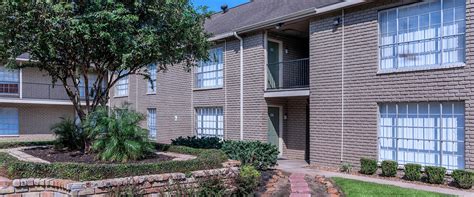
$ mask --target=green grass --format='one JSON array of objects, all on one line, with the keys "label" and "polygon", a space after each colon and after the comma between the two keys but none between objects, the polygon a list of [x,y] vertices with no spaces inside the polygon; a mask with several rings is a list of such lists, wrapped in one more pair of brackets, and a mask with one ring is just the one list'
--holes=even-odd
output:
[{"label": "green grass", "polygon": [[412,189],[408,189],[395,186],[366,182],[336,177],[332,178],[335,182],[343,191],[347,197],[354,197],[387,196],[406,196],[427,197],[432,197],[451,196],[448,195]]}]

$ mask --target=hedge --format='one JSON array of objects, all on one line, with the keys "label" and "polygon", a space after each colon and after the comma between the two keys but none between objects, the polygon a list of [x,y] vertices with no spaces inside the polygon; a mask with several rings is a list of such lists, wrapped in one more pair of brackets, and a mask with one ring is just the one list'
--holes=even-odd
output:
[{"label": "hedge", "polygon": [[472,188],[474,181],[474,171],[464,170],[454,170],[451,175],[453,178],[455,184],[456,182],[457,187],[464,189],[468,189]]},{"label": "hedge", "polygon": [[0,149],[14,148],[18,147],[29,146],[41,146],[52,145],[56,142],[54,141],[29,141],[23,142],[19,141],[21,142],[0,142]]},{"label": "hedge", "polygon": [[139,164],[94,164],[72,163],[53,163],[49,164],[26,162],[19,160],[6,153],[0,153],[0,176],[6,176],[11,179],[24,178],[54,178],[74,180],[78,181],[95,180],[123,177],[136,176],[154,174],[171,173],[175,172],[188,173],[192,171],[218,168],[222,167],[222,163],[226,161],[227,157],[222,151],[216,150],[201,150],[184,147],[179,147],[162,145],[158,145],[161,149],[179,153],[197,155],[196,159],[181,161],[166,161],[157,163]]},{"label": "hedge", "polygon": [[382,171],[382,175],[388,177],[395,177],[397,173],[398,165],[399,164],[395,161],[389,160],[384,160],[383,162],[382,160],[381,167]]},{"label": "hedge", "polygon": [[377,160],[368,158],[361,158],[360,161],[361,167],[360,171],[362,174],[373,175],[377,170]]},{"label": "hedge", "polygon": [[405,179],[412,181],[417,181],[421,179],[421,172],[422,166],[419,164],[418,164],[409,163],[404,165],[405,170]]},{"label": "hedge", "polygon": [[216,137],[203,137],[199,138],[195,136],[189,137],[190,136],[184,137],[180,136],[180,137],[171,140],[171,144],[174,145],[181,146],[185,146],[194,148],[207,149],[221,149],[223,143],[222,142],[220,138]]},{"label": "hedge", "polygon": [[445,176],[446,172],[446,168],[442,167],[432,166],[426,166],[425,168],[425,172],[429,183],[436,184],[442,184],[444,181]]}]

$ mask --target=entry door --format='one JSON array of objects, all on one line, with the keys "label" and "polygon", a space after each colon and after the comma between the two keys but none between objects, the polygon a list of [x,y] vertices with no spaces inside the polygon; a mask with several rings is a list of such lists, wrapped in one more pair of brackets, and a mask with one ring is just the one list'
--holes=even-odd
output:
[{"label": "entry door", "polygon": [[278,147],[279,149],[279,141],[280,125],[280,109],[277,107],[269,107],[268,110],[268,143],[272,144]]},{"label": "entry door", "polygon": [[280,78],[279,74],[280,70],[280,62],[279,64],[280,58],[280,44],[276,42],[268,41],[267,51],[268,55],[267,54],[268,61],[267,59],[268,65],[268,70],[267,74],[268,88],[278,88],[280,85]]},{"label": "entry door", "polygon": [[0,136],[5,136],[12,135],[14,136],[19,134],[19,127],[18,114],[18,110],[15,108],[0,108]]}]

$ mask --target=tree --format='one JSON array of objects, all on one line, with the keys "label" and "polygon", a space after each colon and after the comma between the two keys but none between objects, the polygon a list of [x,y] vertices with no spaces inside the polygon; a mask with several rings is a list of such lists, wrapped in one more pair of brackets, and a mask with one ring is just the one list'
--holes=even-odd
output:
[{"label": "tree", "polygon": [[[195,10],[188,0],[31,0],[1,0],[0,7],[0,57],[5,65],[10,68],[34,67],[49,74],[53,84],[60,83],[65,89],[78,115],[82,120],[99,106],[105,106],[109,98],[109,92],[117,81],[132,74],[141,75],[146,79],[150,77],[146,68],[149,64],[158,63],[158,70],[163,70],[170,66],[178,64],[183,65],[187,69],[195,65],[198,60],[207,60],[210,45],[207,40],[209,36],[203,29],[203,22],[208,15],[207,11]],[[30,61],[20,64],[15,60],[20,54],[29,53]],[[82,98],[80,94],[82,88],[86,90]],[[92,73],[96,75],[95,79],[89,78]]]}]

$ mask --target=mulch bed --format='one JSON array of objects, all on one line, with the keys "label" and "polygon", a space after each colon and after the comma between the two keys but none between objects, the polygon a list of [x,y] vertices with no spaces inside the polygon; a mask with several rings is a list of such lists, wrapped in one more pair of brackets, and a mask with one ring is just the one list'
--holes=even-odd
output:
[{"label": "mulch bed", "polygon": [[291,192],[291,189],[288,177],[289,177],[289,174],[283,172],[278,170],[268,170],[266,171],[262,171],[261,174],[261,179],[259,187],[258,187],[254,196],[261,197],[272,197],[289,196]]},{"label": "mulch bed", "polygon": [[[120,162],[109,162],[101,161],[96,159],[97,154],[93,153],[85,154],[78,151],[71,152],[71,151],[60,150],[56,150],[51,147],[40,147],[36,148],[21,150],[24,152],[31,155],[52,163],[59,162],[79,163],[96,164],[120,164]],[[126,163],[134,163],[139,164],[150,163],[154,163],[172,160],[175,157],[172,157],[160,154],[151,154],[143,159],[136,161],[129,161]]]},{"label": "mulch bed", "polygon": [[[354,170],[350,173],[345,173],[348,174],[374,178],[387,180],[404,182],[409,183],[428,186],[438,187],[443,188],[454,189],[464,191],[470,191],[474,192],[474,187],[470,189],[463,189],[459,188],[452,184],[452,178],[450,177],[445,178],[445,180],[444,184],[431,184],[427,182],[426,177],[423,176],[420,181],[411,181],[404,179],[404,173],[402,170],[398,170],[396,176],[394,177],[386,177],[381,175],[382,171],[379,168],[376,173],[373,175],[369,175],[363,174],[356,170]],[[325,166],[310,165],[309,168],[327,171],[342,173],[339,168],[323,167]]]}]

